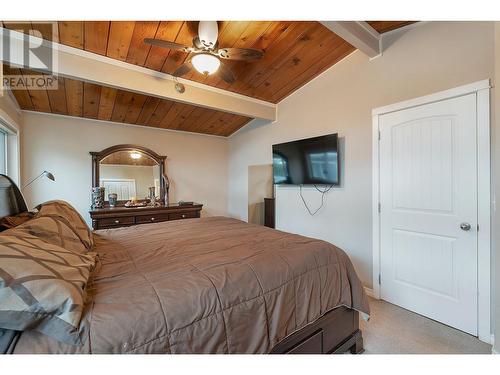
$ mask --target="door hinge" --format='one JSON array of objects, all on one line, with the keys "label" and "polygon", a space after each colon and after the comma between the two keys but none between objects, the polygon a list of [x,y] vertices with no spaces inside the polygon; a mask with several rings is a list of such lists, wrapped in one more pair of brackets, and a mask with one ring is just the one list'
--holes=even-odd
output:
[{"label": "door hinge", "polygon": [[378,206],[378,212],[381,213],[381,204],[379,201]]},{"label": "door hinge", "polygon": [[381,133],[379,129],[378,131],[378,140],[382,139],[381,138]]},{"label": "door hinge", "polygon": [[477,224],[477,231],[479,231],[479,224]]},{"label": "door hinge", "polygon": [[381,285],[381,276],[379,273],[378,278],[378,284]]}]

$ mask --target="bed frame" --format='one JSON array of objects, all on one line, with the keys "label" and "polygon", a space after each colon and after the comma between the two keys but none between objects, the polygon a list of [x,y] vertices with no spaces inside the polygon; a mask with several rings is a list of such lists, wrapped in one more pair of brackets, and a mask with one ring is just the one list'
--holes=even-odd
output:
[{"label": "bed frame", "polygon": [[[329,312],[319,319],[287,337],[275,346],[270,353],[275,354],[329,354],[350,352],[354,354],[363,353],[363,340],[359,325],[359,313],[346,307],[342,306]],[[0,174],[0,217],[15,215],[28,210],[25,201],[18,187],[9,177]],[[12,351],[20,332],[6,331],[0,333],[3,338],[0,342],[0,352],[8,352]]]},{"label": "bed frame", "polygon": [[289,336],[278,344],[272,349],[271,354],[340,354],[348,352],[355,354],[359,354],[364,351],[362,334],[359,328],[359,313],[346,307],[342,306],[331,311],[316,321]]}]

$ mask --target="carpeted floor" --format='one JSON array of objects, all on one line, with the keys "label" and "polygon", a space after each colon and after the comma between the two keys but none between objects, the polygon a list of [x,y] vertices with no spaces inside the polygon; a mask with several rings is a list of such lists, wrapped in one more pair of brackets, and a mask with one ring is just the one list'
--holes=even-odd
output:
[{"label": "carpeted floor", "polygon": [[361,319],[361,329],[363,333],[365,354],[467,354],[471,353],[478,354],[491,354],[491,345],[481,342],[475,337],[384,301],[370,299],[371,317],[370,322],[365,322]]}]

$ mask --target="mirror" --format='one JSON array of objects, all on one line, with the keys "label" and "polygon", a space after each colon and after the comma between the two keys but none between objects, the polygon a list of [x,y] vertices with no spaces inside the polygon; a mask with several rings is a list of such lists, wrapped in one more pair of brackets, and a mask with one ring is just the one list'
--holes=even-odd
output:
[{"label": "mirror", "polygon": [[100,171],[99,182],[99,186],[105,187],[105,201],[108,201],[108,195],[116,192],[118,201],[139,200],[146,199],[149,195],[149,187],[155,187],[155,196],[158,198],[160,194],[160,181],[159,164],[153,159],[147,155],[137,150],[135,151],[117,151],[107,156],[100,161],[99,167]]},{"label": "mirror", "polygon": [[162,204],[168,202],[168,180],[164,172],[164,161],[166,157],[158,155],[152,151],[143,147],[131,145],[118,145],[106,149],[100,152],[91,152],[92,158],[93,176],[92,187],[105,187],[104,196],[105,206],[109,205],[109,194],[116,194],[117,205],[123,205],[128,201],[139,202],[148,201],[153,187],[156,201]]}]

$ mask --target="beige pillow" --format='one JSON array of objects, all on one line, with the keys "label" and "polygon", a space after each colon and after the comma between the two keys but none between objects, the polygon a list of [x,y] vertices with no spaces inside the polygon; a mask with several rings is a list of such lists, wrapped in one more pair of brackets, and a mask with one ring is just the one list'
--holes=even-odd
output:
[{"label": "beige pillow", "polygon": [[0,233],[0,328],[22,331],[32,329],[69,344],[81,345],[86,335],[80,327],[80,322],[84,304],[86,286],[96,261],[95,253],[81,254],[53,244],[46,243],[41,239],[13,228]]},{"label": "beige pillow", "polygon": [[39,211],[36,217],[49,216],[57,216],[66,221],[73,229],[87,249],[90,250],[94,245],[94,240],[92,231],[89,228],[81,215],[77,212],[75,208],[65,201],[57,200],[49,201],[42,204],[37,207],[38,211]]},{"label": "beige pillow", "polygon": [[51,216],[43,216],[34,218],[16,227],[16,232],[35,236],[48,243],[59,246],[77,253],[85,254],[88,250],[71,224],[65,219],[55,215]]}]

